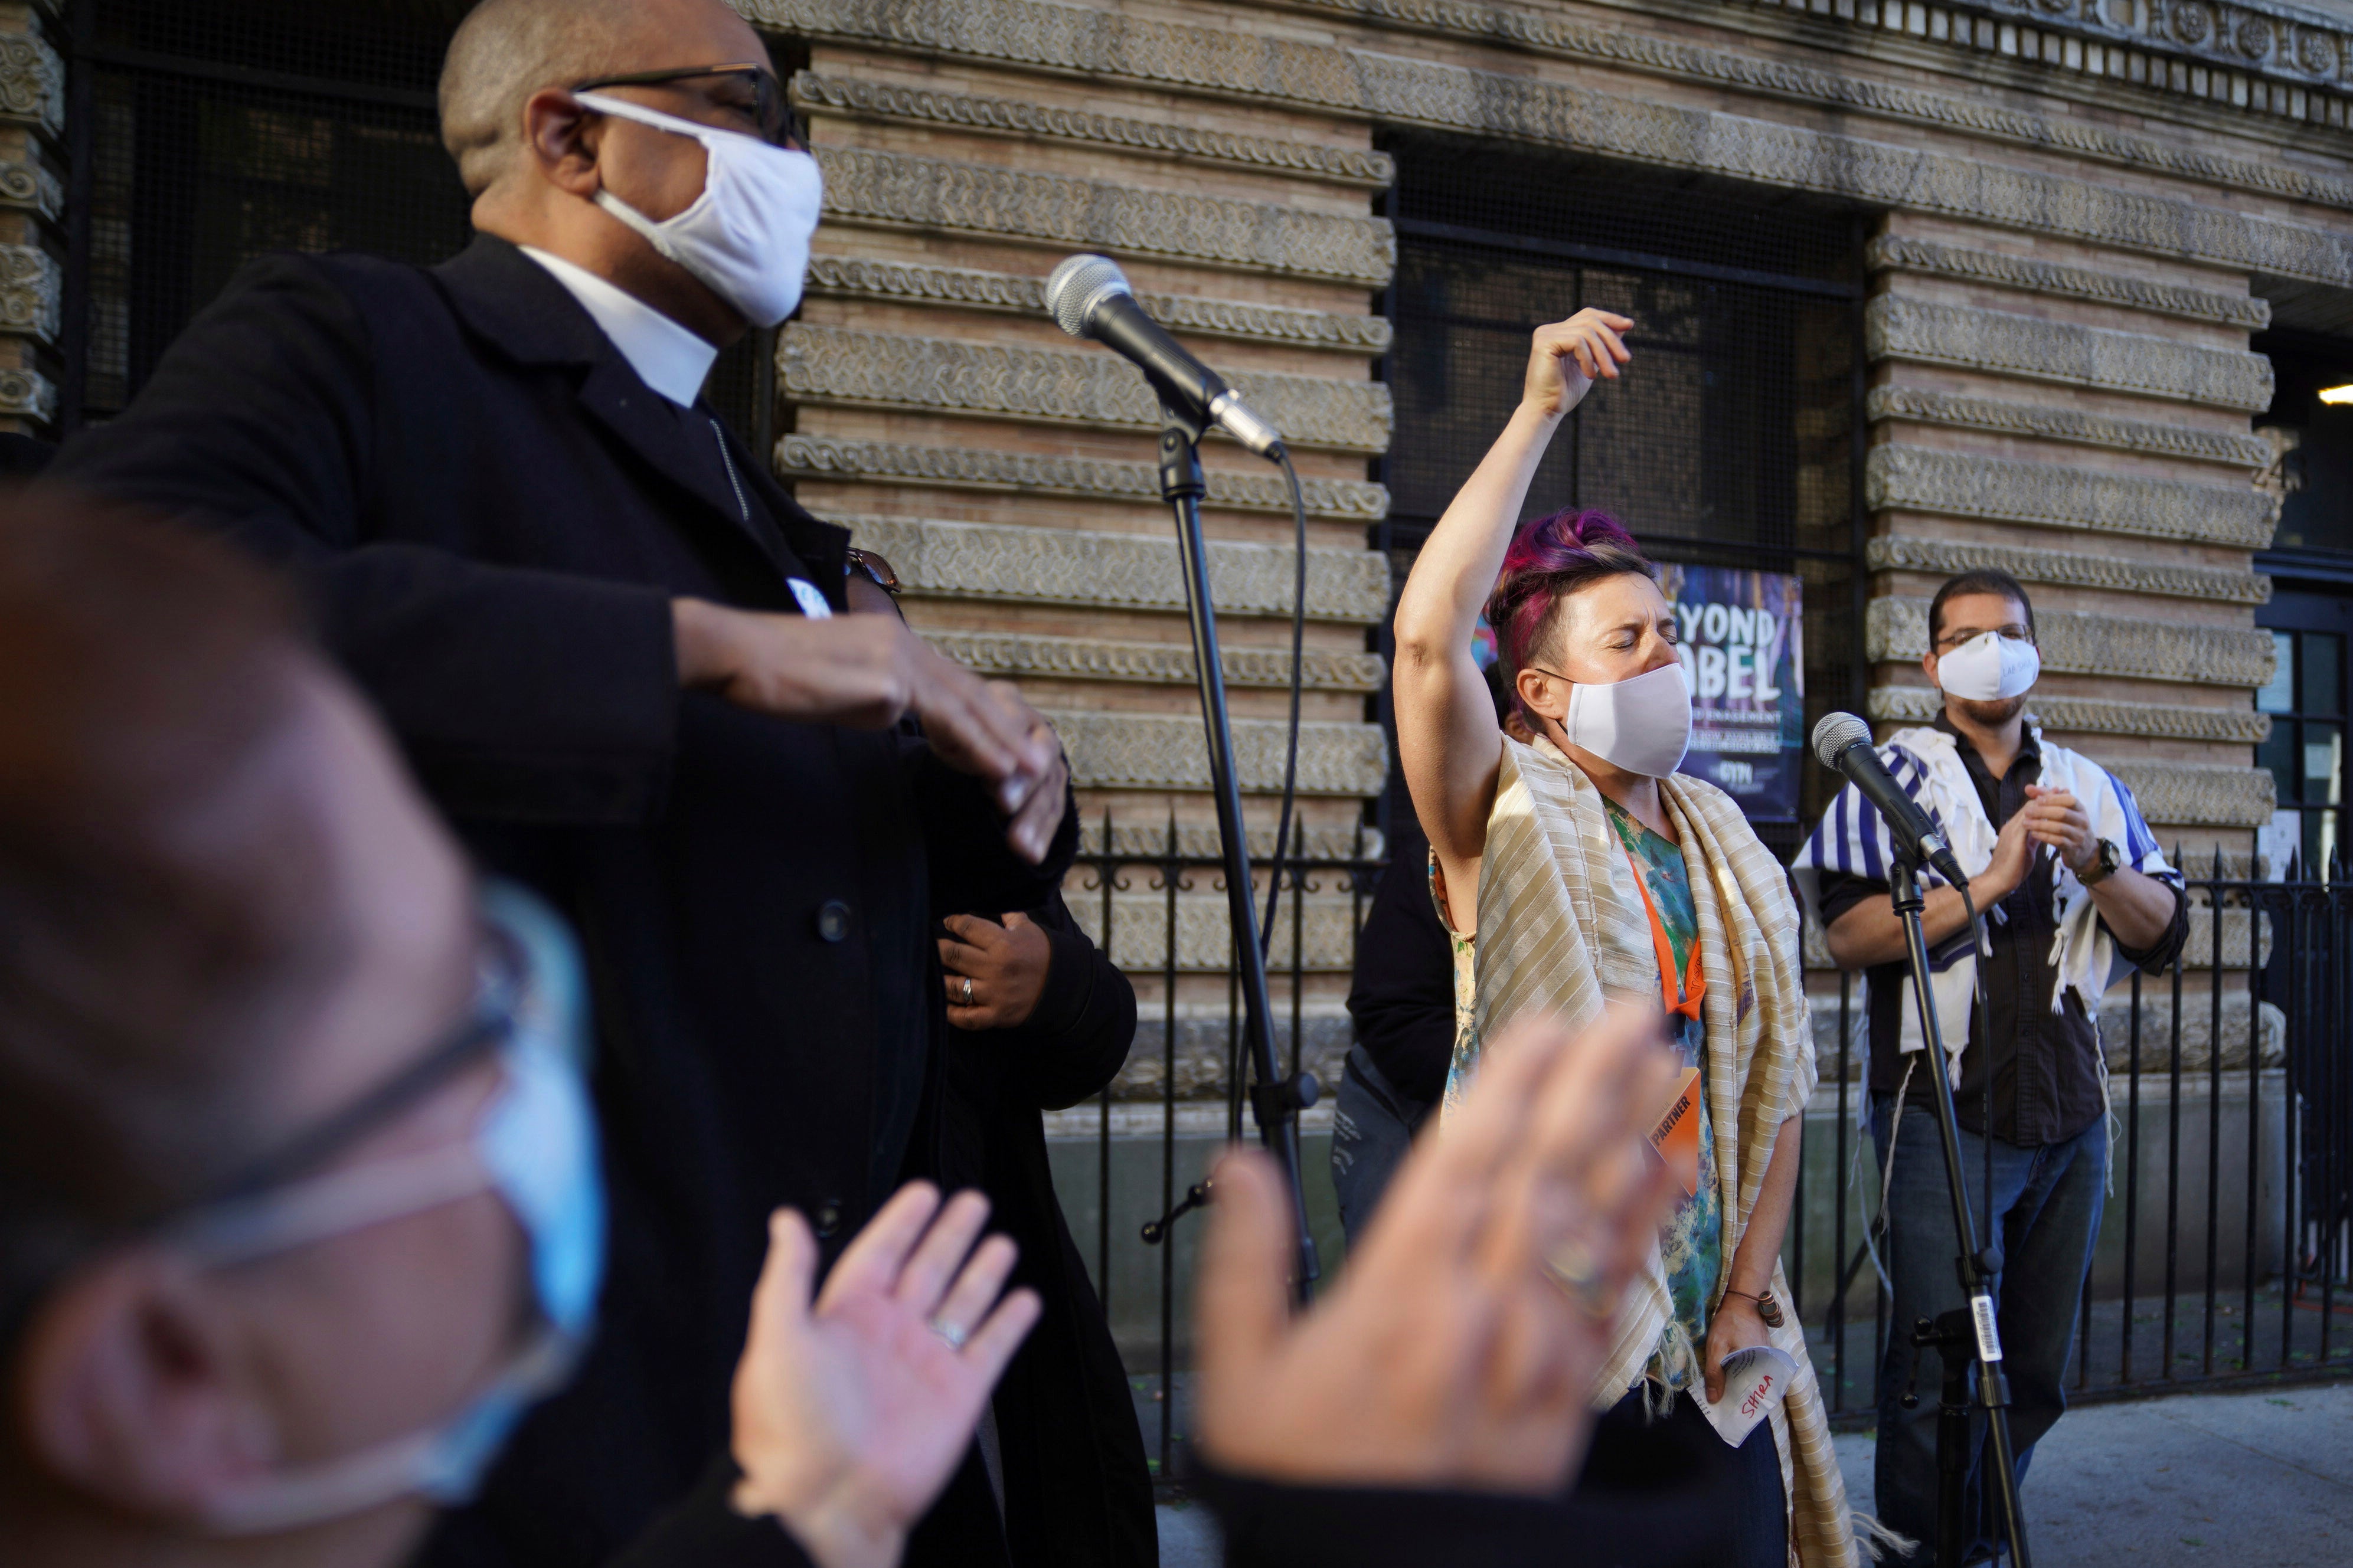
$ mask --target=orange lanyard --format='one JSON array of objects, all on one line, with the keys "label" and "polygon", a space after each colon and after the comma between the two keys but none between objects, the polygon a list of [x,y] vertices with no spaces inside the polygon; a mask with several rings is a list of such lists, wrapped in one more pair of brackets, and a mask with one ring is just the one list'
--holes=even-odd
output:
[{"label": "orange lanyard", "polygon": [[1646,877],[1630,849],[1625,852],[1651,925],[1659,970],[1662,1004],[1667,1013],[1704,1023],[1701,1007],[1707,987],[1702,970],[1700,946],[1694,935],[1683,980],[1683,994],[1679,1000],[1671,977],[1674,973],[1672,944],[1647,886]]}]

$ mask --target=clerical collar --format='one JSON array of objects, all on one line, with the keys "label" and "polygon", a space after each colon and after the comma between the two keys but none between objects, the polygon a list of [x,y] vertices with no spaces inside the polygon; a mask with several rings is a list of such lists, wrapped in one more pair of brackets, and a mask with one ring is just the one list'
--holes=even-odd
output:
[{"label": "clerical collar", "polygon": [[682,408],[694,405],[720,352],[700,336],[604,279],[564,258],[533,247],[519,247],[562,283],[594,320],[649,387]]}]

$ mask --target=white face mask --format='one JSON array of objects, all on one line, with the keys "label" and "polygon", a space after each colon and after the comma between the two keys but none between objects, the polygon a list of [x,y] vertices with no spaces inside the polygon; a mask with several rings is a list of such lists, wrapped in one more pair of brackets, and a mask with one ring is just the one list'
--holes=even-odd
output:
[{"label": "white face mask", "polygon": [[1966,700],[1985,701],[2007,700],[2024,694],[2035,684],[2040,673],[2039,651],[2033,643],[1988,631],[1939,656],[1937,667],[1937,682],[1947,694]]},{"label": "white face mask", "polygon": [[1606,684],[1576,683],[1562,728],[1568,742],[1613,765],[1641,775],[1662,777],[1673,773],[1687,752],[1692,722],[1692,694],[1684,667],[1680,660],[1625,680]]},{"label": "white face mask", "polygon": [[750,135],[702,125],[599,93],[576,94],[576,100],[588,109],[692,138],[703,145],[707,157],[705,189],[693,204],[671,218],[656,223],[604,188],[595,197],[596,204],[646,237],[658,252],[699,279],[756,328],[774,327],[790,315],[800,301],[822,198],[822,174],[810,153],[772,145]]}]

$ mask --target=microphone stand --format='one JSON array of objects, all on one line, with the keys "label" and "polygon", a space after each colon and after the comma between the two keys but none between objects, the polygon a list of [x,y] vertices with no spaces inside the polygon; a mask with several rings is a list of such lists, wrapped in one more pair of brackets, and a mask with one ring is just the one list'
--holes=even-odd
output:
[{"label": "microphone stand", "polygon": [[[1920,1319],[1912,1329],[1914,1383],[1922,1349],[1935,1348],[1944,1370],[1937,1438],[1939,1481],[1936,1559],[1941,1568],[1960,1568],[1969,1531],[1963,1511],[1972,1409],[1967,1355],[1975,1357],[1974,1408],[1987,1418],[2001,1515],[2016,1568],[2031,1568],[2019,1499],[2007,1409],[2010,1402],[1989,1284],[2004,1264],[1998,1244],[1978,1249],[1959,1144],[1957,1124],[1940,1026],[1928,994],[1931,971],[1922,919],[1924,899],[1917,879],[1917,854],[1899,844],[1891,864],[1891,900],[1905,927],[1917,1009],[1931,1061],[1935,1104],[1958,1247],[1956,1264],[1967,1305],[1932,1320]],[[1909,1407],[1916,1398],[1908,1389],[1903,1402]]]},{"label": "microphone stand", "polygon": [[[1298,1112],[1316,1100],[1320,1089],[1312,1074],[1279,1076],[1273,1046],[1268,982],[1253,900],[1253,889],[1199,508],[1207,489],[1197,449],[1207,425],[1163,399],[1159,458],[1160,488],[1175,514],[1222,852],[1235,949],[1241,964],[1240,984],[1247,1042],[1255,1080],[1250,1097],[1263,1144],[1280,1161],[1288,1178],[1297,1252],[1296,1299],[1303,1306],[1319,1275],[1317,1253],[1304,1208]],[[1193,1187],[1176,1210],[1143,1228],[1146,1243],[1164,1244],[1174,1218],[1208,1198],[1208,1183]]]}]

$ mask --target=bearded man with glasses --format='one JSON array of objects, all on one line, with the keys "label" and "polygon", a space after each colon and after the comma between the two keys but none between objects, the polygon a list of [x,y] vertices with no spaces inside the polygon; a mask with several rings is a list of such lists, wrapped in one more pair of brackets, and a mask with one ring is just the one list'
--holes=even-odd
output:
[{"label": "bearded man with glasses", "polygon": [[[723,0],[484,0],[453,37],[440,90],[443,136],[473,201],[474,242],[430,269],[350,255],[269,258],[252,266],[175,342],[122,418],[69,447],[51,477],[200,523],[291,568],[330,651],[380,709],[422,783],[484,868],[533,889],[580,931],[599,1039],[595,1092],[612,1191],[612,1258],[599,1334],[570,1387],[524,1422],[485,1493],[427,1549],[443,1562],[572,1564],[599,1561],[691,1486],[726,1438],[727,1392],[776,1207],[807,1213],[828,1266],[902,1180],[939,1173],[945,1004],[929,911],[1034,909],[1052,896],[1076,847],[1067,768],[1054,733],[1015,691],[951,665],[892,617],[845,615],[849,538],[791,500],[701,395],[719,349],[796,310],[822,200],[822,173],[791,117],[765,43]],[[1129,1426],[1045,1455],[1047,1562],[1148,1562],[1154,1546],[1142,1444]],[[996,1477],[976,1445],[934,1515],[961,1563],[1006,1558]]]},{"label": "bearded man with glasses", "polygon": [[[1937,1496],[1936,1400],[1902,1406],[1913,1353],[1907,1325],[1962,1306],[1948,1193],[1927,1073],[1949,1071],[1973,1210],[2006,1259],[1994,1288],[2011,1396],[2010,1425],[2021,1482],[2034,1445],[2059,1419],[2077,1310],[2102,1214],[2109,1156],[2098,1012],[2102,994],[2136,965],[2155,973],[2177,960],[2188,930],[2180,874],[2167,864],[2126,784],[2093,760],[2045,739],[2027,706],[2042,666],[2026,589],[2007,572],[1979,568],[1945,582],[1930,604],[1924,671],[1943,700],[1934,724],[1895,731],[1879,752],[1893,776],[1934,819],[1969,878],[1968,899],[1984,921],[1987,946],[1973,943],[1962,892],[1923,869],[1929,996],[1951,1063],[1926,1063],[1905,937],[1889,899],[1890,831],[1872,803],[1851,784],[1840,793],[1796,861],[1795,873],[1836,963],[1867,972],[1871,1120],[1886,1185],[1875,1230],[1892,1289],[1891,1331],[1881,1368],[1875,1503],[1881,1521],[1932,1551]],[[1983,1453],[1972,1454],[1964,1528],[1976,1533],[1967,1561],[1983,1561],[1998,1543]],[[1940,1355],[1922,1350],[1917,1387],[1939,1386]]]}]

